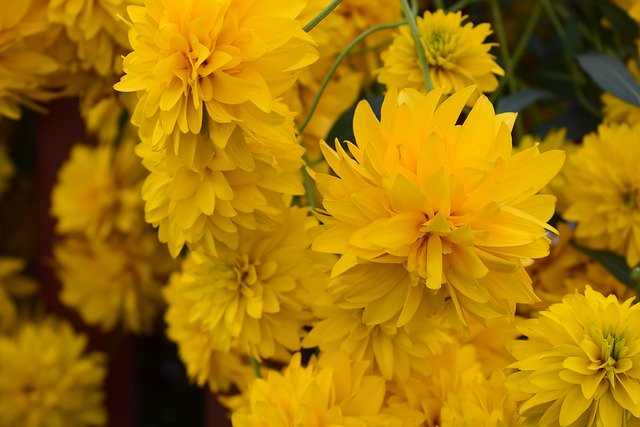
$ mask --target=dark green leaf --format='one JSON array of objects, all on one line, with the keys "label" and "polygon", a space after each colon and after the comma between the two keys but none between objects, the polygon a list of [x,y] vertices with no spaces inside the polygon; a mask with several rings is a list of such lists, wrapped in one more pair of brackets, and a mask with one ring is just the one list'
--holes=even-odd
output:
[{"label": "dark green leaf", "polygon": [[633,105],[640,106],[640,86],[629,72],[623,63],[617,58],[613,56],[605,54],[584,54],[576,56],[581,66],[589,75],[604,91],[609,92],[615,96]]},{"label": "dark green leaf", "polygon": [[526,89],[507,96],[501,97],[498,101],[496,108],[496,113],[509,112],[520,112],[530,105],[537,101],[545,99],[551,99],[555,97],[553,93],[547,90],[533,88],[535,89]]},{"label": "dark green leaf", "polygon": [[621,282],[630,287],[630,288],[634,288],[635,284],[632,278],[632,269],[628,266],[624,257],[615,253],[603,250],[596,250],[585,247],[572,240],[571,245],[575,247],[588,256],[599,263]]}]

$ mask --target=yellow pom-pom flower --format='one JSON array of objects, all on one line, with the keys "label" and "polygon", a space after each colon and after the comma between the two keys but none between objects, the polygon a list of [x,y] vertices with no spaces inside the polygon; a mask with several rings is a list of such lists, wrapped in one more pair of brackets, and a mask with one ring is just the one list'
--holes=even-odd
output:
[{"label": "yellow pom-pom flower", "polygon": [[[379,324],[396,316],[396,326],[407,324],[414,316],[421,299],[444,300],[463,324],[467,315],[485,318],[513,315],[516,302],[529,303],[537,300],[523,265],[523,259],[544,257],[548,254],[549,242],[546,232],[553,229],[545,223],[553,214],[554,200],[552,196],[535,194],[560,170],[565,154],[555,150],[540,154],[536,146],[513,155],[510,132],[514,114],[496,114],[486,97],[479,97],[463,124],[456,125],[462,110],[476,88],[470,87],[441,102],[442,88],[423,95],[413,90],[389,91],[382,106],[382,117],[380,122],[365,102],[359,104],[354,117],[355,144],[348,143],[350,155],[337,143],[336,152],[323,143],[324,155],[336,175],[316,174],[315,179],[324,200],[324,209],[319,211],[323,232],[313,243],[313,249],[341,255],[332,272],[332,278],[345,275],[352,283],[341,296],[354,307],[361,307],[370,312],[364,322],[370,325]],[[378,276],[377,270],[393,264],[400,266],[408,273],[388,281],[378,280],[374,290],[363,277]]]},{"label": "yellow pom-pom flower", "polygon": [[[115,87],[119,91],[138,92],[139,100],[131,120],[140,127],[141,138],[150,140],[155,151],[170,147],[191,169],[195,152],[213,145],[223,149],[226,145],[242,145],[244,132],[272,138],[282,133],[286,115],[277,106],[277,98],[295,82],[297,72],[317,59],[313,39],[302,30],[303,24],[296,19],[307,2],[300,0],[274,3],[270,0],[146,0],[143,7],[131,6],[127,9],[132,23],[129,35],[133,51],[125,57],[123,65],[125,75]],[[197,134],[205,134],[207,138],[197,139]]]},{"label": "yellow pom-pom flower", "polygon": [[59,299],[65,304],[77,310],[87,324],[100,326],[103,330],[108,331],[118,327],[125,331],[138,334],[149,332],[153,329],[155,319],[162,307],[161,287],[172,269],[176,264],[164,249],[159,246],[155,234],[151,229],[129,236],[115,234],[104,240],[77,236],[67,238],[54,247],[57,274],[62,286]]},{"label": "yellow pom-pom flower", "polygon": [[379,414],[385,394],[385,383],[384,378],[367,373],[368,361],[352,362],[345,353],[326,353],[318,360],[312,359],[306,367],[301,366],[301,356],[297,352],[283,373],[269,371],[265,379],[257,379],[249,389],[249,407],[240,409],[232,415],[232,426],[237,427],[272,427],[309,426],[398,427],[402,425],[399,420],[389,415]]},{"label": "yellow pom-pom flower", "polygon": [[235,384],[244,390],[254,376],[252,369],[248,363],[248,357],[244,357],[236,351],[222,351],[216,348],[211,334],[198,319],[190,320],[191,310],[196,302],[184,294],[185,286],[179,274],[173,274],[163,293],[168,306],[165,315],[165,319],[167,326],[166,332],[168,337],[177,344],[180,357],[186,368],[188,376],[199,386],[208,385],[210,390],[215,393],[226,392]]},{"label": "yellow pom-pom flower", "polygon": [[137,148],[137,153],[143,158],[143,164],[150,172],[143,185],[142,196],[145,202],[145,219],[159,229],[159,240],[167,243],[172,256],[177,256],[186,242],[215,254],[219,247],[238,248],[239,229],[256,230],[269,230],[275,222],[282,221],[281,215],[287,204],[285,195],[304,194],[300,174],[303,148],[292,141],[285,142],[262,138],[258,139],[250,138],[247,142],[249,166],[239,167],[232,159],[234,150],[230,145],[223,151],[214,146],[208,154],[197,155],[201,159],[208,159],[200,172],[192,170],[170,151],[166,151],[167,157],[161,152],[153,151],[148,141],[143,141]]},{"label": "yellow pom-pom flower", "polygon": [[174,281],[172,286],[180,286],[182,294],[194,302],[188,317],[190,322],[199,322],[210,335],[216,349],[228,351],[235,346],[254,357],[284,357],[287,350],[295,351],[299,349],[304,326],[311,318],[307,293],[309,288],[320,288],[324,286],[325,277],[315,265],[317,258],[309,249],[310,241],[307,230],[316,223],[302,208],[292,208],[284,213],[283,222],[267,233],[245,230],[239,233],[239,244],[236,250],[220,249],[216,257],[197,251],[191,252],[183,265],[183,270],[179,281]]},{"label": "yellow pom-pom flower", "polygon": [[107,415],[103,405],[104,395],[102,389],[106,372],[104,354],[96,353],[85,354],[87,342],[86,336],[76,334],[69,324],[50,321],[37,324],[24,324],[14,336],[0,336],[0,426],[47,426],[56,427],[69,426],[86,427],[107,425]]},{"label": "yellow pom-pom flower", "polygon": [[[464,23],[467,17],[458,12],[446,13],[440,9],[432,13],[427,11],[422,18],[417,18],[418,29],[428,63],[431,82],[435,88],[444,87],[447,93],[458,91],[472,84],[476,84],[479,92],[491,92],[497,88],[498,82],[495,76],[504,74],[503,69],[494,61],[494,57],[488,52],[495,43],[483,43],[491,33],[490,25],[486,23],[475,26],[471,23]],[[414,41],[409,28],[406,24],[399,28],[390,47],[382,55],[384,65],[379,71],[378,81],[390,87],[411,88],[425,92],[425,84],[420,67]]]},{"label": "yellow pom-pom flower", "polygon": [[597,132],[585,136],[582,147],[570,157],[564,172],[567,182],[565,193],[570,205],[562,214],[566,219],[577,222],[576,238],[589,247],[614,251],[626,257],[627,264],[632,267],[640,262],[640,181],[638,177],[638,165],[640,165],[640,124],[631,125],[601,125]]},{"label": "yellow pom-pom flower", "polygon": [[510,351],[518,361],[510,366],[518,370],[508,376],[507,385],[522,393],[524,402],[520,407],[520,413],[530,425],[591,426],[611,426],[636,425],[640,420],[640,306],[632,304],[632,298],[620,304],[614,295],[606,297],[588,287],[583,294],[569,294],[559,303],[540,313],[540,317],[522,322],[517,329],[528,339],[511,342]]},{"label": "yellow pom-pom flower", "polygon": [[92,147],[80,144],[74,145],[71,151],[69,160],[58,171],[58,181],[52,192],[51,214],[57,219],[56,233],[83,233],[88,236],[97,237],[104,237],[113,231],[130,232],[142,224],[140,190],[144,176],[144,170],[135,159],[133,139],[126,139],[117,150],[111,145]]}]

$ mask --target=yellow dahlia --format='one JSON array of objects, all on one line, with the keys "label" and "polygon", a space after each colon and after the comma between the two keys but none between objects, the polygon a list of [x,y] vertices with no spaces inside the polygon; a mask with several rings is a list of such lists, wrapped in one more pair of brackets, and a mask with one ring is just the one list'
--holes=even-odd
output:
[{"label": "yellow dahlia", "polygon": [[219,247],[238,248],[239,229],[256,230],[268,230],[276,222],[282,221],[282,214],[288,202],[283,195],[304,194],[300,173],[304,149],[293,141],[286,142],[260,138],[249,138],[247,142],[248,155],[245,160],[248,166],[240,167],[231,158],[239,154],[235,147],[229,146],[224,151],[213,145],[210,151],[198,152],[197,157],[206,162],[200,172],[192,170],[170,151],[165,153],[153,151],[148,141],[143,141],[137,148],[137,153],[143,158],[143,164],[150,172],[143,185],[142,196],[145,202],[145,217],[148,222],[159,228],[159,240],[168,244],[171,254],[176,257],[186,242],[215,254]]},{"label": "yellow dahlia", "polygon": [[107,425],[107,415],[103,406],[104,396],[102,389],[106,372],[104,355],[97,353],[86,354],[87,340],[85,336],[76,334],[69,324],[52,321],[46,321],[39,324],[24,324],[14,336],[0,336],[0,426],[41,426],[54,427],[73,426],[82,427]]},{"label": "yellow dahlia", "polygon": [[[446,93],[455,92],[475,83],[479,92],[490,92],[496,89],[499,84],[495,75],[504,75],[504,71],[494,60],[494,56],[488,52],[496,43],[483,43],[492,32],[489,24],[485,23],[475,26],[471,23],[464,23],[467,17],[460,12],[446,13],[440,9],[435,12],[426,11],[422,18],[417,18],[418,29],[429,66],[429,74],[434,88],[444,87]],[[393,44],[382,55],[384,65],[379,71],[378,81],[390,87],[411,88],[425,92],[425,84],[418,59],[414,41],[408,26],[404,24],[394,36]]]},{"label": "yellow dahlia", "polygon": [[[604,122],[609,124],[616,123],[625,123],[632,125],[640,121],[640,106],[633,105],[617,97],[610,93],[604,92],[601,98],[603,104]],[[627,67],[629,71],[636,80],[640,83],[640,70],[637,63],[637,59],[633,58],[627,62]],[[635,6],[638,16],[637,18],[640,22],[640,1],[636,1]]]},{"label": "yellow dahlia", "polygon": [[[316,251],[339,254],[340,258],[333,268],[332,277],[342,276],[353,284],[345,289],[342,298],[354,307],[365,307],[370,313],[365,323],[372,325],[391,319],[397,312],[396,326],[402,326],[413,318],[421,299],[444,300],[464,325],[467,315],[485,318],[513,315],[516,302],[531,303],[537,300],[523,265],[523,259],[544,257],[548,254],[549,240],[545,234],[552,228],[545,223],[554,212],[554,197],[535,194],[552,179],[563,163],[564,153],[555,150],[540,154],[536,146],[512,156],[510,132],[514,114],[496,114],[486,97],[479,97],[463,124],[456,125],[462,109],[476,88],[470,87],[440,102],[444,89],[436,89],[425,96],[413,90],[389,91],[383,103],[380,123],[365,102],[359,104],[354,117],[355,144],[348,143],[350,155],[337,143],[337,152],[322,144],[324,155],[336,175],[315,174],[316,184],[324,198],[323,209],[318,211],[324,229],[312,246]],[[380,281],[374,291],[367,281],[392,264],[401,265],[408,273],[394,281]]]},{"label": "yellow dahlia", "polygon": [[265,379],[256,379],[249,390],[249,408],[244,408],[233,414],[232,423],[234,427],[269,427],[314,426],[393,427],[402,425],[399,420],[392,416],[379,414],[385,394],[385,382],[383,378],[367,373],[368,361],[352,362],[345,353],[333,353],[325,354],[316,361],[314,357],[306,367],[301,366],[301,356],[297,352],[283,373],[269,371]]},{"label": "yellow dahlia", "polygon": [[510,350],[517,361],[510,366],[518,370],[508,376],[507,385],[522,393],[524,402],[520,407],[520,412],[529,425],[592,426],[611,426],[636,425],[640,422],[640,306],[632,304],[632,298],[620,304],[614,296],[605,297],[587,287],[584,294],[572,294],[565,296],[562,303],[552,305],[537,318],[524,321],[519,326],[519,330],[527,339],[510,342]]},{"label": "yellow dahlia", "polygon": [[180,357],[185,365],[188,375],[200,387],[207,383],[210,390],[215,393],[228,391],[235,384],[239,384],[241,389],[246,389],[254,375],[247,359],[235,351],[222,351],[216,348],[211,334],[198,319],[190,320],[191,310],[196,302],[184,295],[184,284],[179,274],[173,274],[163,293],[168,306],[165,315],[165,321],[167,325],[166,335],[177,344]]},{"label": "yellow dahlia", "polygon": [[57,233],[83,233],[88,236],[97,237],[104,237],[113,231],[130,232],[142,223],[140,190],[144,176],[144,170],[134,156],[134,143],[132,139],[125,139],[117,150],[111,145],[103,145],[96,147],[78,144],[72,147],[69,160],[58,171],[58,181],[52,192],[51,214],[57,219],[56,229]]},{"label": "yellow dahlia", "polygon": [[292,208],[284,213],[283,222],[266,232],[243,230],[238,233],[239,243],[235,250],[221,248],[216,257],[197,251],[191,252],[184,264],[179,281],[175,281],[173,286],[179,286],[183,295],[191,300],[193,304],[188,318],[190,322],[199,322],[210,335],[215,348],[226,352],[236,345],[243,351],[255,357],[281,357],[286,354],[285,350],[298,350],[304,326],[311,318],[307,293],[310,288],[323,287],[325,278],[316,265],[317,256],[310,251],[309,228],[316,223],[302,208]]},{"label": "yellow dahlia", "polygon": [[302,29],[303,23],[296,19],[306,2],[302,0],[274,3],[269,0],[220,0],[210,1],[146,0],[143,7],[132,6],[127,9],[131,20],[129,36],[133,51],[124,58],[123,68],[126,74],[115,87],[118,91],[137,92],[139,99],[131,121],[140,128],[141,138],[150,140],[155,151],[168,148],[179,156],[187,167],[193,169],[194,153],[199,150],[211,150],[211,144],[223,150],[229,141],[237,151],[244,142],[244,132],[274,138],[283,133],[286,116],[278,107],[277,98],[293,84],[300,69],[312,63],[317,57],[313,41]]},{"label": "yellow dahlia", "polygon": [[60,300],[77,311],[87,324],[100,326],[105,331],[111,330],[117,327],[136,334],[150,332],[162,307],[161,287],[164,283],[175,263],[158,244],[155,234],[151,229],[129,236],[115,234],[104,240],[78,236],[68,237],[54,247],[56,273],[62,285]]},{"label": "yellow dahlia", "polygon": [[23,300],[34,296],[37,290],[37,283],[30,278],[21,274],[25,266],[25,260],[20,258],[8,257],[0,257],[0,334],[10,331],[19,323],[20,315],[19,307],[18,303]]},{"label": "yellow dahlia", "polygon": [[38,109],[36,102],[51,99],[52,93],[46,89],[46,77],[58,69],[58,63],[48,55],[42,52],[32,40],[47,30],[49,25],[43,5],[41,0],[22,0],[20,1],[4,1],[0,2],[0,60],[0,117],[6,117],[12,119],[19,119],[21,115],[20,106],[25,105],[31,108]]},{"label": "yellow dahlia", "polygon": [[640,262],[640,178],[637,173],[640,163],[640,122],[633,125],[601,125],[597,132],[585,136],[582,147],[570,157],[564,172],[567,182],[565,193],[570,205],[563,213],[564,218],[577,222],[575,237],[589,247],[610,250],[622,254],[631,268]]}]

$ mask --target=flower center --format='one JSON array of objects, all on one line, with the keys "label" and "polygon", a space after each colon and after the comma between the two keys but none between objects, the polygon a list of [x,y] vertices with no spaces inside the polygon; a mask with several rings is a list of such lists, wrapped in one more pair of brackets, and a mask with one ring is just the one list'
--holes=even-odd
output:
[{"label": "flower center", "polygon": [[444,31],[433,31],[427,39],[423,41],[427,59],[430,65],[446,68],[453,68],[455,64],[453,62],[457,44],[456,39],[450,32]]},{"label": "flower center", "polygon": [[257,283],[257,274],[255,266],[250,260],[248,255],[244,254],[237,257],[234,268],[236,279],[236,284],[243,294],[252,294],[253,292],[251,288]]},{"label": "flower center", "polygon": [[622,199],[624,206],[631,210],[640,210],[640,188],[629,188],[622,193]]}]

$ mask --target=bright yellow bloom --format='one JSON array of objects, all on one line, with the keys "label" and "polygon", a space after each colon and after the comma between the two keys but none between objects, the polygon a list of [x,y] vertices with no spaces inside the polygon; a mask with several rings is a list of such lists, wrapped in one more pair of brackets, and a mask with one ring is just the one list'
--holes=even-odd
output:
[{"label": "bright yellow bloom", "polygon": [[72,148],[69,160],[58,171],[58,181],[52,192],[51,214],[58,220],[55,230],[59,233],[82,233],[91,237],[104,237],[113,231],[129,232],[142,225],[140,190],[145,171],[134,156],[134,140],[126,139],[116,151],[112,145],[94,147],[78,144]]},{"label": "bright yellow bloom", "polygon": [[232,159],[234,149],[230,144],[225,151],[213,146],[209,153],[197,156],[207,160],[201,171],[190,170],[172,151],[166,151],[167,157],[162,152],[152,151],[149,141],[143,141],[137,148],[137,152],[143,159],[143,164],[150,172],[142,188],[142,196],[145,202],[145,216],[147,221],[157,227],[160,241],[167,243],[171,254],[176,257],[186,242],[215,254],[219,247],[238,248],[239,229],[256,230],[269,230],[275,222],[280,222],[288,201],[283,195],[304,194],[300,173],[304,149],[293,140],[289,142],[248,138],[249,166],[239,167]]},{"label": "bright yellow bloom", "polygon": [[175,263],[159,245],[155,234],[151,229],[129,236],[115,234],[104,240],[94,239],[78,236],[67,238],[54,247],[57,275],[62,285],[60,296],[62,302],[78,311],[82,318],[87,324],[100,326],[103,330],[108,331],[118,327],[128,332],[139,334],[151,331],[155,320],[162,307],[161,287],[164,283]]},{"label": "bright yellow bloom", "polygon": [[317,54],[310,36],[302,30],[303,23],[296,19],[307,2],[300,0],[274,3],[270,0],[146,0],[144,7],[131,6],[127,9],[132,22],[129,37],[134,51],[125,57],[123,67],[126,74],[115,87],[119,91],[138,92],[139,100],[131,120],[140,127],[141,138],[150,140],[154,150],[173,150],[188,168],[195,169],[196,151],[211,150],[211,144],[223,150],[228,144],[241,151],[246,133],[278,138],[285,131],[282,126],[287,114],[278,107],[277,98],[294,83],[299,70],[315,61]]},{"label": "bright yellow bloom", "polygon": [[0,336],[0,426],[36,426],[59,427],[73,426],[82,427],[107,425],[107,415],[103,406],[104,396],[102,389],[106,371],[104,355],[97,353],[85,354],[87,340],[85,336],[76,334],[69,324],[49,321],[38,324],[26,324],[13,336]]},{"label": "bright yellow bloom", "polygon": [[49,25],[42,1],[36,0],[22,0],[18,1],[0,1],[0,69],[0,117],[7,117],[11,119],[19,119],[21,115],[20,106],[25,105],[31,108],[38,109],[36,102],[51,99],[51,92],[45,90],[46,77],[58,69],[58,64],[54,59],[38,50],[41,46],[34,45],[32,39],[46,31]]},{"label": "bright yellow bloom", "polygon": [[[476,88],[470,87],[439,103],[444,92],[441,87],[425,96],[413,90],[389,91],[382,106],[382,120],[378,121],[366,103],[361,103],[355,113],[354,128],[357,145],[348,143],[351,156],[337,143],[337,153],[323,143],[324,156],[337,176],[317,174],[315,179],[323,198],[324,210],[319,211],[323,232],[313,243],[313,250],[341,255],[332,272],[332,277],[343,276],[352,283],[341,296],[354,307],[366,308],[370,312],[364,322],[369,325],[380,324],[401,313],[395,320],[396,326],[403,326],[413,318],[421,299],[445,301],[463,323],[468,315],[485,318],[513,315],[516,302],[529,303],[537,300],[523,265],[523,259],[544,257],[548,254],[547,221],[553,213],[553,196],[535,194],[560,170],[565,154],[557,150],[540,154],[536,146],[512,156],[510,132],[514,114],[496,115],[487,97],[480,97],[462,125],[456,125],[462,109]],[[369,282],[382,269],[395,263],[410,273],[391,281],[378,280],[374,290]]]},{"label": "bright yellow bloom", "polygon": [[140,4],[142,0],[49,0],[47,13],[50,22],[63,25],[68,38],[76,44],[76,53],[84,69],[93,69],[100,75],[104,76],[112,72],[116,58],[130,49],[124,24],[117,16],[124,16],[127,6],[133,4]]},{"label": "bright yellow bloom", "polygon": [[[429,73],[434,88],[444,87],[446,93],[455,92],[476,83],[479,92],[491,92],[497,88],[498,82],[495,75],[503,75],[504,71],[494,60],[494,56],[488,52],[495,43],[483,43],[491,33],[490,25],[485,23],[475,26],[471,23],[463,23],[467,17],[458,12],[446,13],[438,9],[435,13],[427,11],[422,18],[417,18],[418,28],[429,66]],[[385,65],[379,70],[378,81],[390,87],[411,88],[426,92],[425,84],[418,59],[414,41],[409,28],[405,25],[401,27],[394,37],[393,44],[381,55]]]},{"label": "bright yellow bloom", "polygon": [[188,376],[195,381],[198,386],[208,385],[211,391],[215,393],[228,391],[235,384],[239,384],[241,389],[246,389],[254,375],[246,357],[244,358],[235,351],[226,352],[215,349],[213,337],[198,319],[190,320],[190,314],[193,307],[196,302],[184,295],[185,285],[178,274],[173,274],[163,293],[168,306],[165,315],[165,319],[167,326],[166,332],[168,337],[177,344],[180,357],[186,367]]},{"label": "bright yellow bloom", "polygon": [[0,334],[10,331],[16,326],[19,321],[20,314],[16,302],[23,299],[33,297],[37,289],[37,285],[35,281],[21,274],[25,266],[25,260],[20,258],[8,257],[0,257]]},{"label": "bright yellow bloom", "polygon": [[511,342],[510,350],[517,360],[511,367],[519,370],[509,375],[507,384],[522,393],[526,400],[520,408],[520,413],[530,425],[590,426],[610,426],[637,425],[640,421],[640,306],[632,305],[632,298],[620,304],[614,296],[605,297],[587,287],[584,295],[576,294],[567,295],[561,303],[552,305],[548,310],[541,312],[539,318],[527,320],[519,324],[519,330],[528,339]]},{"label": "bright yellow bloom", "polygon": [[345,353],[333,353],[325,354],[316,361],[314,357],[306,367],[301,367],[301,355],[297,352],[283,373],[269,371],[265,379],[257,379],[249,390],[250,407],[233,414],[232,423],[234,427],[276,427],[305,426],[393,427],[403,425],[392,416],[379,414],[385,394],[385,382],[383,378],[367,373],[368,361],[351,362]]},{"label": "bright yellow bloom", "polygon": [[307,294],[309,288],[320,288],[324,286],[325,277],[314,264],[317,258],[309,249],[310,241],[307,230],[317,223],[301,208],[292,208],[284,213],[283,222],[268,232],[244,230],[238,233],[239,243],[236,250],[220,248],[217,258],[198,251],[191,252],[184,263],[180,280],[173,283],[193,304],[188,317],[189,321],[199,323],[210,335],[213,347],[222,351],[227,351],[236,346],[255,357],[286,357],[286,350],[295,351],[299,349],[304,326],[311,318]]},{"label": "bright yellow bloom", "polygon": [[564,218],[578,223],[575,236],[587,246],[598,249],[606,249],[622,254],[631,268],[640,261],[640,180],[638,176],[638,165],[640,165],[640,122],[632,126],[626,125],[601,125],[597,132],[585,136],[582,147],[570,157],[564,172],[567,182],[565,193],[570,205],[563,213]]},{"label": "bright yellow bloom", "polygon": [[[626,123],[631,126],[640,121],[640,106],[633,105],[621,99],[616,97],[612,93],[604,92],[601,98],[603,104],[604,122],[609,124],[616,123]],[[636,80],[640,83],[640,70],[636,58],[627,61],[627,67],[629,71]],[[638,15],[637,18],[640,22],[640,1],[635,1],[635,6]]]}]

